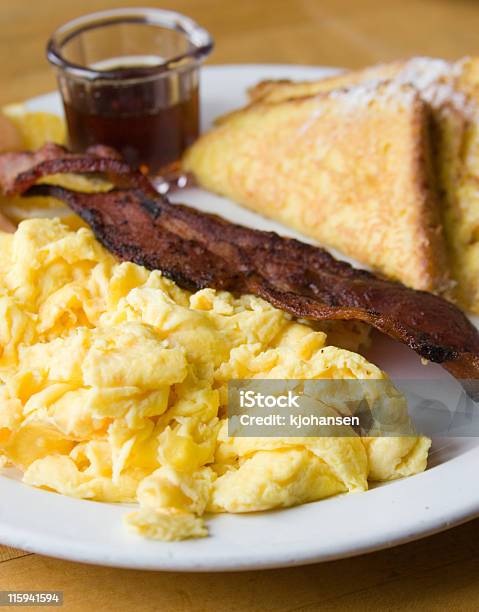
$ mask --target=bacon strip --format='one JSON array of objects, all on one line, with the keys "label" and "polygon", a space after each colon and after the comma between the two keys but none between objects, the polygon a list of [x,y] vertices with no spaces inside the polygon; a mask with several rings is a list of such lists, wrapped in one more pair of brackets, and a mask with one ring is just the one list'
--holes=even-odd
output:
[{"label": "bacon strip", "polygon": [[[150,269],[158,269],[186,289],[213,288],[227,290],[237,294],[251,293],[263,298],[275,306],[297,317],[316,320],[327,319],[353,319],[363,321],[410,347],[427,360],[440,363],[458,379],[479,379],[479,333],[462,312],[451,303],[435,295],[410,289],[399,283],[386,280],[336,260],[326,250],[269,232],[264,232],[233,224],[217,216],[204,213],[182,205],[173,205],[162,197],[149,195],[140,190],[119,190],[98,194],[83,194],[48,185],[39,185],[29,190],[28,195],[49,195],[64,201],[90,225],[99,241],[120,259],[131,261]],[[479,380],[477,380],[469,391],[479,397]]]},{"label": "bacon strip", "polygon": [[116,151],[103,145],[97,145],[88,149],[85,154],[74,154],[58,144],[48,143],[41,148],[34,152],[14,152],[2,154],[0,158],[0,189],[7,196],[21,195],[42,178],[56,174],[67,173],[87,174],[94,173],[101,173],[114,184],[118,187],[141,189],[147,193],[156,193],[148,179],[125,163]]}]

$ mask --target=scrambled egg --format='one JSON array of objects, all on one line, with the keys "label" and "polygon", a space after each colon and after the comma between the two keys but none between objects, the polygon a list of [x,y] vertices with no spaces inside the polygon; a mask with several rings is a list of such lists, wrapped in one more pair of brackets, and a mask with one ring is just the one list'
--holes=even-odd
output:
[{"label": "scrambled egg", "polygon": [[335,494],[367,490],[369,480],[388,480],[425,470],[430,440],[412,435],[399,438],[360,438],[351,431],[351,437],[293,438],[228,438],[226,417],[227,383],[231,378],[322,378],[383,379],[386,375],[360,355],[329,345],[327,335],[248,294],[237,299],[228,293],[206,289],[190,294],[162,276],[131,263],[119,263],[101,247],[88,228],[73,231],[56,218],[23,221],[14,235],[0,234],[0,448],[0,462],[22,469],[24,483],[76,497],[111,502],[138,502],[138,509],[126,514],[126,524],[141,535],[166,540],[204,536],[207,532],[202,516],[206,512],[252,512],[318,500]]}]

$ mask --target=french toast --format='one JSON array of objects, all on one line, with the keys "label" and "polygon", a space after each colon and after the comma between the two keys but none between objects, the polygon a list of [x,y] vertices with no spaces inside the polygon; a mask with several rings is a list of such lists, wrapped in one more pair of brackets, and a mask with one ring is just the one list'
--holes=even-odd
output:
[{"label": "french toast", "polygon": [[258,102],[229,116],[214,129],[200,138],[187,152],[182,167],[194,174],[201,185],[295,229],[366,264],[387,277],[399,280],[413,288],[441,292],[447,289],[449,282],[447,255],[441,227],[431,155],[428,105],[421,98],[414,88],[406,85],[372,83],[279,102]]},{"label": "french toast", "polygon": [[390,80],[400,84],[411,84],[419,91],[423,99],[431,105],[435,132],[434,155],[439,184],[443,195],[441,215],[443,220],[452,274],[456,282],[453,298],[466,309],[479,314],[479,58],[464,58],[454,63],[432,58],[414,58],[408,61],[381,65],[359,71],[350,72],[313,82],[263,81],[249,91],[251,102],[277,102],[333,90],[339,87]]}]

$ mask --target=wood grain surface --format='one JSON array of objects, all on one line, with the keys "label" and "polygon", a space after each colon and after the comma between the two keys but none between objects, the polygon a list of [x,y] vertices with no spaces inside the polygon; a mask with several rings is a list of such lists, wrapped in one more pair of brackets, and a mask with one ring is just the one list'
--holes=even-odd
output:
[{"label": "wood grain surface", "polygon": [[[45,42],[53,29],[68,19],[91,11],[121,6],[147,5],[173,9],[190,15],[210,31],[216,39],[216,48],[210,63],[295,63],[355,67],[412,55],[425,54],[452,58],[479,53],[479,2],[472,0],[279,0],[185,0],[158,2],[150,0],[0,0],[0,104],[18,101],[52,90],[55,86],[54,77],[44,57]],[[304,612],[318,610],[441,610],[475,611],[479,609],[479,519],[451,530],[414,543],[351,559],[293,569],[223,574],[152,573],[111,569],[65,562],[0,546],[0,590],[28,589],[64,590],[64,609],[73,610],[261,611],[270,610]]]}]

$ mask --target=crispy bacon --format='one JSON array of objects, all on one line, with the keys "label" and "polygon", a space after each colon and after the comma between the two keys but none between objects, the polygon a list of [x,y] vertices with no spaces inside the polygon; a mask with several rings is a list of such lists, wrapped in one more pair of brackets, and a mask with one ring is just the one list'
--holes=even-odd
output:
[{"label": "crispy bacon", "polygon": [[41,148],[34,152],[14,152],[2,154],[0,158],[0,188],[6,196],[20,195],[26,191],[40,179],[56,174],[69,173],[85,174],[98,173],[104,174],[112,183],[119,187],[141,189],[147,193],[156,193],[148,179],[125,163],[115,150],[103,145],[96,145],[90,148],[83,154],[76,154],[68,152],[64,147],[52,143],[48,143]]},{"label": "crispy bacon", "polygon": [[[233,224],[217,216],[206,214],[186,206],[172,204],[156,193],[146,177],[133,170],[107,147],[97,147],[82,155],[72,154],[57,145],[47,145],[35,153],[9,153],[0,155],[0,185],[6,193],[52,196],[64,201],[90,225],[99,241],[121,259],[131,261],[151,269],[158,269],[182,286],[191,290],[207,287],[228,290],[236,294],[251,293],[261,297],[277,307],[297,317],[315,320],[330,319],[351,319],[363,321],[410,347],[427,360],[440,363],[458,379],[473,379],[471,392],[479,398],[479,333],[460,310],[448,301],[428,293],[413,290],[336,260],[323,249],[291,239]],[[35,185],[39,178],[52,174],[103,172],[118,188],[107,193],[85,194],[50,185]]]},{"label": "crispy bacon", "polygon": [[[432,294],[410,289],[399,283],[386,280],[337,260],[323,249],[269,232],[259,231],[231,223],[217,216],[204,213],[182,205],[171,204],[164,197],[148,195],[140,190],[114,190],[108,193],[94,194],[76,193],[59,187],[40,185],[29,190],[30,195],[49,195],[64,201],[90,225],[99,241],[120,259],[131,261],[150,269],[158,269],[181,286],[191,290],[209,287],[231,291],[236,294],[251,293],[261,297],[277,307],[297,317],[315,320],[330,319],[353,319],[363,321],[410,347],[427,360],[440,363],[456,377],[462,379],[479,379],[479,333],[462,312],[450,302]],[[474,384],[471,392],[479,396],[479,385]]]}]

